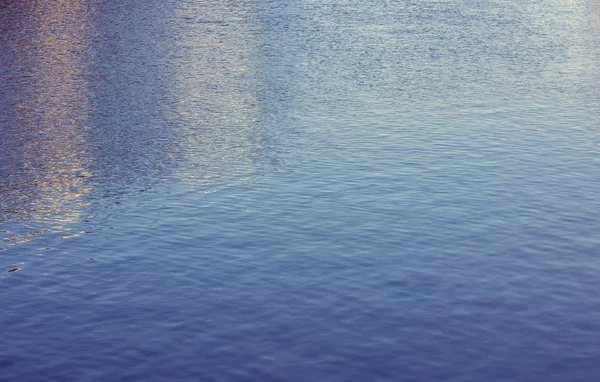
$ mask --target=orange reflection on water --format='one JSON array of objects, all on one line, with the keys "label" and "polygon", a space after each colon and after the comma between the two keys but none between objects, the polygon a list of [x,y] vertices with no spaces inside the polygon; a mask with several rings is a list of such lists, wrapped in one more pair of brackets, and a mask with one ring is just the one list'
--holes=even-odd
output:
[{"label": "orange reflection on water", "polygon": [[86,170],[87,151],[86,144],[86,127],[91,106],[89,85],[86,79],[86,72],[89,61],[89,46],[92,29],[87,3],[80,0],[38,0],[20,3],[20,14],[25,14],[19,29],[7,32],[17,37],[11,64],[18,68],[17,75],[8,81],[18,82],[13,110],[7,110],[10,125],[16,133],[10,135],[11,143],[4,142],[3,147],[11,147],[10,162],[3,165],[10,178],[8,185],[0,189],[5,206],[10,205],[10,212],[32,223],[43,223],[45,229],[61,229],[62,225],[77,220],[85,203],[80,198],[91,190],[86,180],[92,175]]}]

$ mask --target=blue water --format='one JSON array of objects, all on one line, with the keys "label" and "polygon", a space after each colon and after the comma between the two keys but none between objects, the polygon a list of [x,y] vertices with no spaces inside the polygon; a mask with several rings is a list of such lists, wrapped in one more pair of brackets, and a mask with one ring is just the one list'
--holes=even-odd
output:
[{"label": "blue water", "polygon": [[144,0],[9,0],[0,7],[0,381],[598,381],[600,367],[600,7],[594,0],[507,1],[503,0],[372,1],[362,0]]}]

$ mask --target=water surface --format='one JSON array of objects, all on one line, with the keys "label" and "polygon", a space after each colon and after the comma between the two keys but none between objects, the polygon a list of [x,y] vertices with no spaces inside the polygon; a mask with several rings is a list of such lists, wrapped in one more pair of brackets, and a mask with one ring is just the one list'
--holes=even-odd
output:
[{"label": "water surface", "polygon": [[595,381],[600,371],[600,260],[600,148],[600,10],[593,0],[501,1],[339,1],[283,0],[214,1],[10,0],[0,7],[0,313],[0,380],[45,381],[259,381]]}]

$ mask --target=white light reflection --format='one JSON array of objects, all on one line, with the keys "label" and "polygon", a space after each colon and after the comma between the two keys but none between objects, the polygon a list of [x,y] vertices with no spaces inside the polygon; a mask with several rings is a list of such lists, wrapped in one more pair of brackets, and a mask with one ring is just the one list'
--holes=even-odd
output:
[{"label": "white light reflection", "polygon": [[170,88],[174,100],[165,113],[176,123],[173,153],[172,160],[182,164],[179,176],[184,182],[199,183],[212,183],[221,178],[233,178],[242,181],[253,172],[254,166],[252,158],[259,146],[257,137],[258,121],[257,101],[252,92],[256,85],[249,68],[254,42],[252,36],[252,18],[243,5],[202,1],[180,3],[175,19],[179,23],[176,27],[179,38],[176,45],[171,48],[173,79]]}]

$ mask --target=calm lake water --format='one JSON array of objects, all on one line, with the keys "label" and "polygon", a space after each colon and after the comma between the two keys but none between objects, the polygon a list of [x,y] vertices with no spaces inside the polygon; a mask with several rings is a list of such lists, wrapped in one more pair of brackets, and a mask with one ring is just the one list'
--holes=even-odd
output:
[{"label": "calm lake water", "polygon": [[597,381],[600,373],[600,5],[596,0],[400,0],[50,0],[5,0],[0,6],[0,381]]}]

